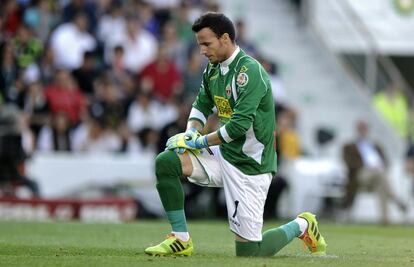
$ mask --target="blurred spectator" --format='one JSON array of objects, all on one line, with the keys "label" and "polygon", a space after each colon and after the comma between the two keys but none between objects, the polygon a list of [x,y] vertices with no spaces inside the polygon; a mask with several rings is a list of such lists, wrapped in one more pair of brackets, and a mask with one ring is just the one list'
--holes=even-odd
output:
[{"label": "blurred spectator", "polygon": [[80,125],[74,130],[73,141],[73,150],[75,151],[91,153],[113,153],[121,151],[122,141],[119,135],[114,131],[106,129],[103,122],[98,118],[91,117],[84,122],[84,123]]},{"label": "blurred spectator", "polygon": [[284,111],[277,115],[277,134],[278,138],[277,138],[279,149],[278,157],[282,160],[291,160],[299,157],[302,153],[299,136],[295,129],[296,121],[296,115],[294,111],[290,109]]},{"label": "blurred spectator", "polygon": [[17,124],[18,130],[21,136],[21,144],[24,151],[27,156],[31,155],[34,152],[35,148],[35,138],[33,133],[31,129],[30,130],[29,118],[28,114],[27,114],[23,112],[19,112],[17,120]]},{"label": "blurred spectator", "polygon": [[13,188],[17,186],[26,186],[31,191],[33,196],[37,197],[40,195],[37,183],[25,175],[24,165],[27,155],[25,149],[30,153],[32,148],[30,143],[31,139],[30,132],[27,132],[28,128],[24,115],[20,113],[17,107],[12,105],[7,105],[0,102],[0,186],[4,187],[8,186],[12,188],[9,193],[13,195]]},{"label": "blurred spectator", "polygon": [[254,44],[249,41],[246,32],[246,26],[243,20],[238,20],[236,23],[236,42],[239,46],[242,49],[249,55],[253,57],[258,57],[258,52]]},{"label": "blurred spectator", "polygon": [[115,130],[120,127],[126,116],[125,104],[120,100],[118,90],[116,86],[108,80],[103,79],[101,86],[101,96],[94,101],[91,105],[90,110],[94,117],[100,118],[105,128]]},{"label": "blurred spectator", "polygon": [[207,11],[214,12],[221,12],[220,7],[218,0],[205,0],[207,1],[203,1],[204,7],[204,12],[209,12]]},{"label": "blurred spectator", "polygon": [[32,64],[37,62],[42,54],[43,46],[42,42],[38,39],[34,37],[31,30],[27,25],[21,24],[18,28],[16,36],[11,40],[11,44],[12,44],[15,57],[17,61],[18,67],[25,68]]},{"label": "blurred spectator", "polygon": [[5,34],[5,38],[9,38],[12,36],[14,36],[21,22],[21,10],[16,0],[5,0],[1,2],[2,8],[1,6],[3,12],[0,15],[4,19],[3,26],[3,30]]},{"label": "blurred spectator", "polygon": [[22,108],[26,91],[25,92],[26,87],[24,82],[23,79],[23,72],[19,72],[15,78],[15,79],[11,81],[13,82],[9,88],[7,93],[6,102],[11,103],[16,105],[20,108]]},{"label": "blurred spectator", "polygon": [[50,47],[46,47],[40,61],[39,66],[40,75],[40,79],[43,84],[49,84],[53,81],[55,73],[54,62],[54,55],[53,51]]},{"label": "blurred spectator", "polygon": [[369,125],[364,121],[357,121],[356,128],[357,136],[355,140],[347,144],[343,148],[343,152],[342,156],[348,171],[348,182],[346,186],[346,192],[344,205],[347,209],[351,208],[358,191],[363,190],[373,191],[379,196],[379,205],[381,217],[381,223],[386,224],[388,223],[388,200],[391,200],[397,204],[400,209],[404,211],[406,210],[406,206],[393,192],[389,184],[387,171],[388,163],[382,148],[379,144],[372,141],[369,136]]},{"label": "blurred spectator", "polygon": [[50,125],[46,124],[41,129],[38,137],[37,148],[38,151],[46,152],[55,151],[71,151],[72,149],[71,127],[71,123],[67,114],[63,112],[56,112],[52,117]]},{"label": "blurred spectator", "polygon": [[146,66],[141,73],[140,78],[142,84],[145,84],[146,88],[161,102],[171,102],[173,98],[180,94],[182,91],[182,87],[181,76],[176,66],[172,60],[168,57],[167,50],[167,46],[162,43],[158,48],[158,52],[155,61]]},{"label": "blurred spectator", "polygon": [[152,155],[153,158],[155,158],[157,154],[157,146],[158,144],[159,136],[158,132],[151,128],[144,128],[136,135],[138,136],[139,144],[139,149],[140,153],[144,153],[148,155]]},{"label": "blurred spectator", "polygon": [[122,7],[118,2],[113,2],[109,10],[108,14],[103,15],[99,20],[98,28],[97,33],[98,40],[104,43],[106,42],[111,43],[114,42],[110,40],[117,37],[115,36],[123,31],[124,31],[126,22],[122,11]]},{"label": "blurred spectator", "polygon": [[84,53],[87,51],[93,51],[96,46],[96,41],[92,35],[87,32],[88,24],[86,13],[77,13],[72,22],[64,23],[59,26],[51,33],[50,42],[54,55],[54,62],[56,67],[71,70],[78,68],[82,65]]},{"label": "blurred spectator", "polygon": [[199,53],[198,49],[194,48],[189,52],[187,65],[182,75],[183,79],[183,96],[187,99],[195,99],[196,96],[200,88],[200,82],[202,79],[203,72],[206,65],[205,59]]},{"label": "blurred spectator", "polygon": [[93,94],[94,90],[94,80],[96,80],[98,76],[98,73],[96,61],[93,52],[85,52],[83,58],[83,62],[80,68],[75,69],[72,73],[73,76],[82,92],[86,94],[87,96],[91,96]]},{"label": "blurred spectator", "polygon": [[61,111],[65,112],[68,116],[70,121],[73,126],[77,125],[86,110],[86,99],[82,92],[79,89],[68,71],[64,70],[59,70],[56,74],[55,82],[47,87],[45,93],[48,105],[50,110],[53,115]]},{"label": "blurred spectator", "polygon": [[122,46],[116,46],[112,54],[112,58],[110,64],[107,68],[107,75],[111,82],[115,84],[120,90],[120,97],[123,99],[132,99],[133,97],[135,86],[133,77],[129,74],[124,65],[124,50]]},{"label": "blurred spectator", "polygon": [[286,166],[289,162],[298,158],[301,154],[301,149],[299,136],[295,129],[296,125],[296,114],[292,109],[287,109],[277,114],[277,126],[276,143],[277,161],[278,171],[272,182],[268,192],[263,216],[267,219],[275,219],[279,217],[279,201],[282,194],[288,187],[288,180],[285,172]]},{"label": "blurred spectator", "polygon": [[[87,24],[86,28],[90,33],[95,34],[96,27],[97,23],[97,12],[98,10],[95,1],[75,0],[71,0],[70,3],[65,6],[63,10],[63,22],[69,22],[75,20],[77,16],[81,13],[85,15],[85,17],[87,20]],[[102,0],[99,1],[102,2]]]},{"label": "blurred spectator", "polygon": [[9,101],[9,100],[14,98],[11,89],[18,75],[18,66],[17,66],[14,58],[13,49],[11,44],[6,42],[2,44],[0,54],[0,93],[5,101]]},{"label": "blurred spectator", "polygon": [[397,83],[392,83],[386,88],[376,93],[373,97],[373,103],[377,110],[399,135],[404,138],[408,137],[408,116],[409,112],[408,103],[406,98],[402,91]]},{"label": "blurred spectator", "polygon": [[187,57],[188,43],[183,42],[178,38],[176,25],[174,21],[170,20],[165,23],[162,29],[160,41],[160,45],[164,45],[164,50],[166,50],[166,57],[173,61],[175,65],[181,72],[185,70],[185,67],[187,63]]},{"label": "blurred spectator", "polygon": [[190,21],[190,17],[191,1],[187,0],[181,0],[181,2],[178,6],[173,19],[175,23],[179,40],[183,43],[191,43],[195,41],[194,39],[194,35],[191,28],[192,26],[192,21]]},{"label": "blurred spectator", "polygon": [[166,114],[162,111],[162,107],[156,100],[152,100],[149,93],[142,92],[138,92],[136,97],[129,107],[127,114],[127,122],[128,128],[134,133],[139,133],[142,129],[151,127],[157,130],[161,129],[165,124],[161,115],[159,114]]},{"label": "blurred spectator", "polygon": [[115,32],[111,39],[105,42],[105,51],[107,63],[109,63],[112,56],[111,55],[114,47],[118,46],[122,46],[125,54],[124,59],[124,65],[127,70],[134,74],[138,74],[141,70],[155,58],[157,49],[157,42],[154,36],[142,28],[141,23],[137,17],[130,16],[128,17],[125,29],[117,34]]},{"label": "blurred spectator", "polygon": [[137,5],[138,5],[137,9],[139,18],[142,22],[143,28],[154,35],[156,38],[159,37],[160,33],[160,26],[159,22],[155,16],[154,17],[154,13],[153,6],[149,3],[145,1],[138,1]]},{"label": "blurred spectator", "polygon": [[164,24],[171,19],[173,11],[179,4],[180,0],[145,0],[153,6],[154,11],[154,15],[159,23],[159,28],[163,28]]},{"label": "blurred spectator", "polygon": [[32,28],[38,38],[45,44],[52,29],[57,23],[57,16],[52,12],[51,8],[51,4],[49,0],[39,0],[37,1],[32,1],[32,6],[26,9],[23,17],[24,23]]},{"label": "blurred spectator", "polygon": [[25,96],[24,101],[23,111],[30,116],[29,119],[29,124],[32,131],[36,140],[37,140],[38,134],[41,128],[47,123],[49,115],[49,111],[43,85],[39,82],[35,82],[28,85],[27,92]]},{"label": "blurred spectator", "polygon": [[276,114],[277,114],[284,111],[285,109],[289,109],[288,99],[285,88],[280,76],[279,70],[279,66],[277,62],[272,62],[269,60],[261,57],[260,61],[269,75],[270,80],[272,88],[273,97],[276,105]]}]

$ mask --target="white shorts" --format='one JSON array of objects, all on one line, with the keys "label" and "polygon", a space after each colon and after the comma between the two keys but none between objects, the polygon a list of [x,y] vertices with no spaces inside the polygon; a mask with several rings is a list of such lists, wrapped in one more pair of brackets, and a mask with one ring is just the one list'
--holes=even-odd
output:
[{"label": "white shorts", "polygon": [[223,187],[225,195],[228,214],[228,218],[231,231],[245,239],[252,241],[262,241],[263,214],[264,206],[268,191],[272,178],[271,173],[256,175],[247,175],[242,172],[224,159],[221,154],[218,146],[214,146],[210,148],[212,155],[205,148],[201,154],[189,153],[193,167],[192,176],[187,178],[191,182],[202,186],[215,187]]}]

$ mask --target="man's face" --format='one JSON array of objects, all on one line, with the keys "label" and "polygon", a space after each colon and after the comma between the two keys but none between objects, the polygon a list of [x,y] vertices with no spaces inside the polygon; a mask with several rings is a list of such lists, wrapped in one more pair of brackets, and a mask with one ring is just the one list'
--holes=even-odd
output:
[{"label": "man's face", "polygon": [[196,33],[197,42],[200,48],[200,53],[208,58],[209,62],[213,64],[219,63],[225,60],[226,52],[226,47],[224,39],[226,34],[219,38],[215,34],[210,28],[204,28]]}]

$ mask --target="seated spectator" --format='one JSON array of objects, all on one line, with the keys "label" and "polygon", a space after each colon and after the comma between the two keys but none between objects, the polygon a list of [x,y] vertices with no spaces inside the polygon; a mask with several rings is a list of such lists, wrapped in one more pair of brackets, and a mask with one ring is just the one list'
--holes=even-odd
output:
[{"label": "seated spectator", "polygon": [[280,154],[279,152],[278,156],[285,160],[291,160],[299,157],[302,153],[299,136],[295,129],[296,123],[296,115],[294,111],[289,109],[282,112],[277,116],[277,134],[278,138],[277,138]]},{"label": "seated spectator", "polygon": [[285,169],[285,165],[289,163],[289,161],[294,160],[300,156],[302,151],[299,136],[295,128],[296,126],[296,113],[290,109],[286,109],[277,115],[277,126],[276,143],[277,161],[278,171],[270,186],[265,204],[265,207],[263,216],[267,219],[275,219],[279,217],[279,201],[282,194],[288,187],[288,177],[286,177]]},{"label": "seated spectator", "polygon": [[346,188],[345,203],[345,208],[350,208],[354,201],[356,194],[361,190],[373,191],[378,195],[381,220],[381,223],[386,224],[388,223],[389,216],[388,209],[388,200],[392,200],[402,211],[406,211],[406,206],[393,192],[388,180],[388,163],[380,144],[376,143],[369,138],[369,125],[364,121],[357,121],[356,128],[357,136],[355,140],[343,146],[343,154],[342,154],[344,162],[348,171],[348,182]]},{"label": "seated spectator", "polygon": [[39,132],[42,127],[47,123],[49,115],[49,111],[43,85],[39,82],[35,82],[28,85],[27,91],[25,96],[24,101],[23,109],[25,113],[29,115],[29,122],[31,130],[32,130],[36,140]]},{"label": "seated spectator", "polygon": [[67,114],[63,112],[59,112],[52,115],[51,123],[50,125],[46,124],[42,127],[39,133],[37,145],[37,150],[42,152],[59,151],[72,151],[71,125],[69,118]]},{"label": "seated spectator", "polygon": [[54,79],[55,73],[54,58],[54,54],[51,48],[50,47],[46,47],[38,65],[39,65],[40,74],[40,78],[41,82],[45,85],[50,84]]},{"label": "seated spectator", "polygon": [[87,29],[91,34],[95,34],[96,27],[97,23],[97,18],[98,8],[96,2],[105,2],[103,1],[96,1],[76,0],[72,0],[64,6],[63,11],[62,17],[64,22],[69,22],[75,19],[78,14],[80,13],[84,14],[87,21]]},{"label": "seated spectator", "polygon": [[32,64],[37,62],[40,58],[42,54],[43,46],[42,42],[40,40],[33,36],[32,31],[27,25],[21,24],[18,29],[17,34],[11,41],[13,48],[14,53],[17,63],[20,68],[25,68]]},{"label": "seated spectator", "polygon": [[284,85],[281,80],[281,77],[280,77],[278,64],[276,62],[272,62],[268,59],[260,56],[259,60],[262,65],[268,73],[272,88],[273,97],[275,102],[276,114],[282,113],[285,109],[289,109],[288,99]]},{"label": "seated spectator", "polygon": [[253,43],[248,40],[246,33],[246,26],[243,20],[238,20],[236,23],[236,28],[237,36],[236,41],[240,48],[244,50],[247,54],[253,57],[258,57],[258,53],[257,49]]},{"label": "seated spectator", "polygon": [[400,136],[404,138],[408,137],[408,117],[409,111],[407,99],[397,83],[392,83],[386,88],[376,93],[373,98],[373,103],[377,110],[383,117]]},{"label": "seated spectator", "polygon": [[158,130],[164,125],[164,123],[158,114],[161,114],[162,106],[156,101],[152,99],[149,93],[142,92],[138,92],[135,99],[131,104],[128,110],[127,115],[127,122],[128,128],[134,133],[139,133],[142,129],[151,127]]},{"label": "seated spectator", "polygon": [[137,12],[139,17],[142,22],[143,28],[154,35],[154,37],[158,38],[160,34],[160,24],[156,17],[154,15],[154,11],[153,7],[149,2],[145,1],[139,1],[135,4],[137,4]]},{"label": "seated spectator", "polygon": [[135,88],[134,79],[130,74],[125,67],[124,62],[124,50],[122,46],[116,46],[113,51],[111,60],[106,72],[107,77],[120,89],[121,98],[125,100],[128,99],[133,98]]},{"label": "seated spectator", "polygon": [[122,11],[122,7],[119,3],[113,2],[110,8],[108,13],[100,17],[98,24],[97,36],[99,41],[103,43],[107,42],[112,43],[110,40],[115,37],[114,35],[118,34],[124,30],[126,22]]},{"label": "seated spectator", "polygon": [[158,100],[162,102],[171,102],[176,96],[180,94],[182,89],[182,85],[181,76],[176,66],[172,60],[168,56],[167,51],[167,47],[164,43],[159,46],[157,55],[156,60],[144,68],[140,75],[140,79],[142,83],[145,83],[150,91],[154,96]]},{"label": "seated spectator", "polygon": [[65,70],[58,70],[55,77],[55,82],[47,87],[45,93],[47,101],[50,111],[52,115],[62,111],[65,112],[68,116],[73,127],[79,123],[81,118],[86,110],[86,99],[82,92],[80,91],[69,72]]},{"label": "seated spectator", "polygon": [[101,94],[92,102],[90,107],[91,113],[93,113],[95,117],[99,117],[102,121],[106,128],[114,130],[120,126],[126,117],[126,110],[125,108],[126,104],[121,99],[117,86],[109,80],[105,79],[101,79],[102,84],[100,85],[101,89]]},{"label": "seated spectator", "polygon": [[174,13],[173,20],[174,20],[177,33],[180,42],[185,43],[190,43],[194,41],[194,35],[191,28],[192,28],[192,21],[190,20],[191,2],[191,1],[186,0],[182,0],[176,9],[176,12]]},{"label": "seated spectator", "polygon": [[50,48],[52,49],[54,56],[54,63],[56,67],[68,70],[73,70],[81,67],[83,60],[84,53],[87,51],[93,51],[96,47],[96,41],[92,35],[87,32],[88,24],[88,19],[84,13],[78,13],[74,18],[72,22],[64,23],[59,26],[51,33],[50,42]]},{"label": "seated spectator", "polygon": [[91,52],[85,52],[83,58],[83,62],[80,68],[75,69],[72,73],[73,76],[82,92],[88,96],[92,95],[94,91],[94,87],[93,85],[94,81],[98,76],[97,64],[96,63],[94,54]]},{"label": "seated spectator", "polygon": [[202,81],[202,77],[204,69],[206,65],[204,60],[197,49],[191,49],[189,53],[188,58],[187,65],[182,75],[183,83],[183,96],[187,99],[194,99],[197,95],[200,88],[200,81]]},{"label": "seated spectator", "polygon": [[3,31],[6,38],[10,38],[10,37],[15,35],[17,31],[18,27],[21,23],[21,15],[20,15],[22,11],[21,7],[18,5],[18,1],[14,0],[4,0],[6,1],[1,1],[2,12],[1,17],[3,17],[3,24],[2,31]]},{"label": "seated spectator", "polygon": [[17,78],[18,74],[18,67],[15,60],[13,52],[13,48],[11,44],[6,42],[1,45],[0,52],[0,94],[4,100],[8,102],[9,100],[14,99],[12,89],[14,83]]},{"label": "seated spectator", "polygon": [[155,59],[157,48],[157,42],[154,36],[143,28],[139,19],[129,15],[124,30],[118,33],[114,33],[110,40],[105,41],[105,54],[106,62],[109,63],[112,56],[111,55],[114,47],[118,46],[122,46],[125,54],[124,59],[124,67],[130,72],[134,74],[140,73],[144,67]]},{"label": "seated spectator", "polygon": [[57,23],[57,16],[52,12],[50,2],[49,0],[40,0],[38,1],[32,1],[33,5],[25,10],[23,17],[24,23],[31,27],[35,33],[38,38],[45,44],[47,40],[52,29]]},{"label": "seated spectator", "polygon": [[74,151],[90,153],[113,153],[121,151],[122,141],[120,137],[117,132],[105,128],[105,126],[100,118],[89,117],[84,123],[80,125],[74,130],[73,139],[73,149]]},{"label": "seated spectator", "polygon": [[160,43],[164,46],[163,51],[165,49],[166,57],[173,62],[176,67],[180,72],[184,71],[187,63],[187,52],[189,43],[185,42],[179,38],[175,21],[169,20],[164,25],[161,30]]}]

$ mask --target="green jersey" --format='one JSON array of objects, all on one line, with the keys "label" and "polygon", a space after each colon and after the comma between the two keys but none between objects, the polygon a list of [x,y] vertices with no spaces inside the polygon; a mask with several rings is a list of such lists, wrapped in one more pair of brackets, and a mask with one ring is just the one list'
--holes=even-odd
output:
[{"label": "green jersey", "polygon": [[219,64],[209,64],[204,72],[201,87],[188,120],[197,120],[204,124],[215,106],[220,122],[220,128],[217,132],[222,142],[220,150],[223,156],[227,161],[247,175],[253,175],[272,172],[276,172],[276,157],[274,136],[275,130],[275,111],[270,82],[267,74],[261,64],[238,48],[228,60]]}]

